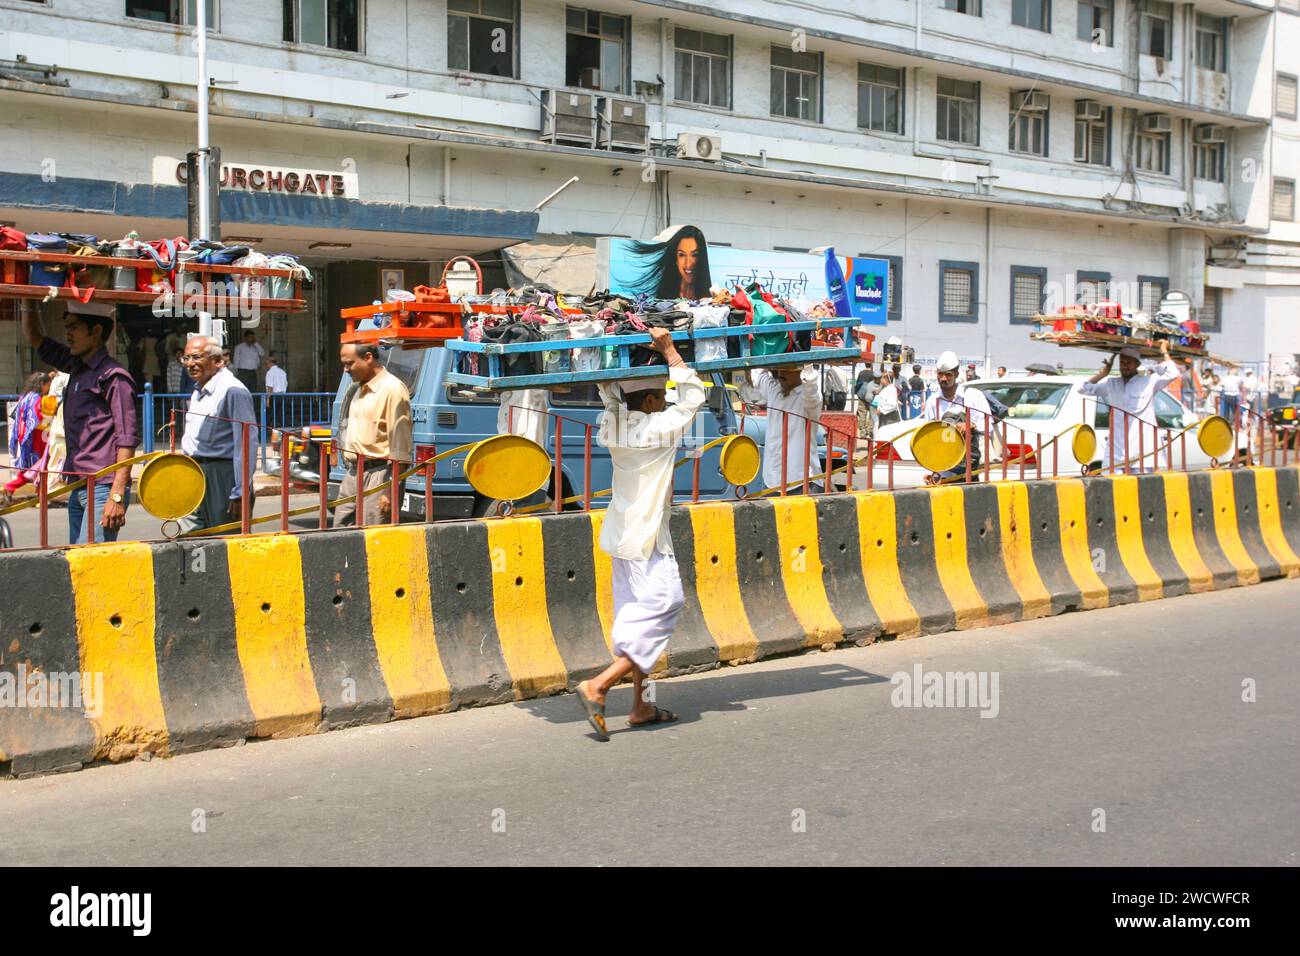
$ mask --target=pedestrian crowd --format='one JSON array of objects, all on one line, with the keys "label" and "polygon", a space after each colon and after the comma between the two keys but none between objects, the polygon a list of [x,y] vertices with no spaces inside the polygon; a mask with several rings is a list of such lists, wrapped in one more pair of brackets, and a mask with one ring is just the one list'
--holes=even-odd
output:
[{"label": "pedestrian crowd", "polygon": [[127,354],[135,374],[114,356],[116,317],[113,304],[66,300],[60,339],[48,334],[36,313],[23,314],[22,333],[39,358],[54,370],[31,373],[9,418],[9,467],[0,502],[7,507],[26,484],[36,487],[43,472],[49,475],[49,489],[95,477],[67,495],[68,543],[86,543],[93,523],[96,541],[116,541],[132,504],[132,467],[124,463],[136,456],[142,439],[136,401],[137,386],[148,384],[159,391],[187,395],[180,449],[199,464],[205,479],[204,497],[194,512],[179,521],[184,532],[208,528],[241,518],[244,484],[252,478],[248,430],[258,427],[250,387],[257,389],[255,365],[249,378],[248,355],[266,367],[265,388],[270,395],[287,392],[287,377],[273,353],[267,356],[250,329],[237,349],[244,364],[232,369],[229,355],[211,338],[175,332],[163,339],[146,331]]}]

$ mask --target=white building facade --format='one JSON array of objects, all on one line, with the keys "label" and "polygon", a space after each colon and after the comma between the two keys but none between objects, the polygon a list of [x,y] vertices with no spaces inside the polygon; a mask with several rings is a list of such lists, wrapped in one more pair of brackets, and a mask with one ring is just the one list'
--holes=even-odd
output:
[{"label": "white building facade", "polygon": [[[1300,70],[1300,0],[841,0],[590,0],[582,5],[535,0],[209,0],[212,139],[233,171],[222,201],[224,236],[258,238],[260,250],[296,252],[319,271],[310,314],[280,327],[296,388],[321,383],[310,367],[331,361],[337,309],[374,298],[384,264],[402,269],[406,286],[437,279],[444,259],[461,252],[480,256],[500,282],[502,253],[543,281],[560,251],[577,276],[598,235],[647,239],[672,222],[697,224],[714,244],[798,251],[832,244],[840,253],[891,258],[890,331],[925,355],[949,348],[1015,368],[1037,360],[1091,366],[1096,356],[1030,343],[1028,317],[1046,306],[1109,297],[1150,308],[1168,288],[1190,293],[1218,353],[1250,361],[1300,351],[1300,227],[1294,213],[1300,166],[1295,82]],[[181,235],[186,209],[175,166],[195,144],[194,0],[0,0],[0,218],[25,230]],[[11,323],[0,323],[0,375],[25,363]],[[536,213],[533,206],[574,175],[580,179]],[[680,134],[698,134],[680,157]],[[604,105],[613,125],[590,115]]]}]

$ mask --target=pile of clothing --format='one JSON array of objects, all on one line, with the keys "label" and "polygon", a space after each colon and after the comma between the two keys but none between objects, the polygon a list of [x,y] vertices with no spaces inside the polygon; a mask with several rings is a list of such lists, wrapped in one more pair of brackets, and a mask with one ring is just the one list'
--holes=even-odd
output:
[{"label": "pile of clothing", "polygon": [[[473,342],[487,341],[510,344],[566,339],[587,339],[648,332],[652,327],[690,333],[737,326],[751,326],[750,355],[760,356],[807,351],[814,345],[812,331],[786,331],[785,324],[836,316],[832,302],[797,303],[771,293],[754,283],[743,287],[714,289],[711,298],[696,300],[660,300],[648,295],[631,296],[605,291],[578,299],[568,298],[543,285],[460,299],[467,307],[477,305],[498,307],[499,314],[474,312],[466,321],[464,339]],[[618,348],[611,346],[512,354],[503,357],[502,370],[507,376],[594,370],[619,367]],[[678,342],[678,350],[687,362],[711,361],[741,356],[741,336],[715,336]],[[631,366],[663,364],[662,355],[639,344],[630,348]],[[459,370],[464,374],[482,375],[480,356],[464,352]],[[820,346],[843,343],[839,329],[826,329],[816,341]]]},{"label": "pile of clothing", "polygon": [[[182,237],[144,241],[133,231],[120,240],[102,240],[93,235],[72,233],[26,234],[12,227],[0,227],[0,250],[20,250],[71,255],[79,257],[102,256],[142,260],[140,267],[117,267],[95,264],[24,262],[4,260],[2,280],[6,283],[70,288],[87,300],[95,289],[163,294],[176,291],[177,273],[187,263],[271,269],[289,271],[309,289],[312,275],[294,256],[286,253],[265,254],[244,246],[208,240],[188,240]],[[213,282],[215,293],[232,297],[283,299],[292,297],[293,278],[274,276],[232,276],[227,280]]]},{"label": "pile of clothing", "polygon": [[1195,318],[1180,322],[1176,316],[1165,312],[1158,312],[1153,316],[1142,310],[1126,309],[1118,302],[1102,301],[1097,303],[1068,305],[1059,309],[1052,323],[1053,333],[1096,333],[1144,339],[1154,342],[1164,339],[1172,344],[1204,352],[1209,336],[1202,332]]}]

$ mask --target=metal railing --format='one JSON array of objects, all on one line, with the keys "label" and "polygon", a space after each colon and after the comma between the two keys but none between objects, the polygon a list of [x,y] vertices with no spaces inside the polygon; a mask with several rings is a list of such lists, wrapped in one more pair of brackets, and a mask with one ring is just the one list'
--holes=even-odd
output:
[{"label": "metal railing", "polygon": [[[1102,406],[1110,409],[1106,430],[1112,451],[1121,428],[1125,436],[1122,461],[1108,450],[1099,469],[1077,464],[1068,440],[1082,425],[1075,424],[1053,435],[1030,431],[969,407],[962,410],[960,461],[947,472],[926,476],[926,485],[1062,477],[1061,448],[1066,448],[1073,463],[1066,473],[1116,474],[1153,470],[1189,470],[1187,440],[1199,423],[1181,427],[1162,426],[1095,399],[1085,399],[1083,422],[1095,422]],[[415,463],[357,455],[358,493],[330,501],[328,495],[331,446],[316,444],[320,463],[317,503],[290,511],[292,428],[281,428],[270,450],[260,436],[271,429],[267,413],[279,396],[261,396],[259,422],[239,422],[244,466],[239,520],[185,532],[179,537],[252,532],[253,526],[275,522],[281,532],[291,532],[290,518],[316,513],[318,530],[330,528],[330,508],[356,502],[355,527],[367,526],[364,498],[387,491],[391,503],[385,523],[396,525],[402,519],[399,498],[404,479],[419,472],[424,476],[425,522],[431,521],[437,461],[469,451],[474,442],[439,453],[433,446],[420,446]],[[804,431],[805,453],[799,464],[789,462],[790,441],[782,441],[781,482],[750,495],[745,487],[734,488],[737,498],[811,494],[814,480],[822,482],[821,495],[896,489],[896,461],[920,468],[915,461],[899,457],[893,443],[926,424],[926,420],[891,440],[860,438],[855,429],[840,428],[788,410],[765,411],[769,437],[778,426],[788,437],[792,417]],[[553,501],[516,510],[507,505],[499,515],[561,511],[580,501],[582,511],[592,511],[593,499],[607,497],[612,490],[591,490],[594,424],[543,409],[510,406],[510,425],[516,412],[542,414],[554,420]],[[1211,468],[1267,464],[1285,466],[1300,458],[1295,429],[1282,429],[1252,408],[1240,407],[1233,418],[1232,456],[1210,461]],[[114,470],[147,462],[161,454],[153,441],[167,426],[154,430],[155,419],[148,417],[146,450],[136,457],[91,474],[62,474],[78,480],[51,491],[51,471],[5,467],[35,476],[40,548],[49,547],[49,501],[87,486],[86,542],[96,541],[94,491]],[[253,517],[254,441],[258,441],[263,467],[271,454],[279,458],[279,513]],[[564,498],[564,432],[566,427],[583,429],[582,493]],[[679,446],[684,453],[675,466],[692,465],[690,502],[699,502],[703,453],[727,440],[726,435],[701,444]],[[284,396],[286,417],[309,418],[327,408],[333,393]],[[366,465],[382,459],[388,479],[374,488],[364,488]],[[753,435],[756,414],[742,402],[739,410],[737,435]],[[823,469],[814,473],[812,462],[818,427],[826,431]],[[168,422],[183,422],[184,411],[175,405],[167,412]],[[167,447],[174,451],[178,444],[178,429],[173,427]],[[153,394],[147,388],[146,395],[152,402],[179,397]],[[306,399],[323,404],[291,406],[289,399]],[[859,442],[866,443],[866,455],[859,461]],[[854,480],[865,472],[864,490]],[[1045,454],[1051,457],[1050,473],[1045,466]],[[0,540],[0,547],[13,547],[13,542]]]},{"label": "metal railing", "polygon": [[[274,393],[257,392],[252,395],[257,418],[256,450],[260,470],[265,471],[268,462],[274,455],[273,431],[297,430],[307,425],[330,422],[334,392]],[[146,454],[153,451],[158,440],[176,421],[175,434],[178,439],[182,433],[191,392],[156,393],[148,383],[139,395],[142,447]]]}]

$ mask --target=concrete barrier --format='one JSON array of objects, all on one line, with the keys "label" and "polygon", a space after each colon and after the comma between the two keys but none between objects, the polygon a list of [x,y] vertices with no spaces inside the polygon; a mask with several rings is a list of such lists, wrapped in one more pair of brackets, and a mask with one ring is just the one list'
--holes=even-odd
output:
[{"label": "concrete barrier", "polygon": [[[189,542],[120,544],[0,555],[0,774],[38,773],[152,754],[169,754],[558,693],[608,664],[612,601],[609,559],[596,547],[602,515],[594,513]],[[671,526],[688,603],[657,675],[695,671],[820,646],[977,627],[1300,574],[1300,482],[1296,467],[1202,473],[990,484],[882,493],[703,504],[675,509]],[[102,676],[103,690],[90,713],[36,696],[40,682],[74,673]]]}]

